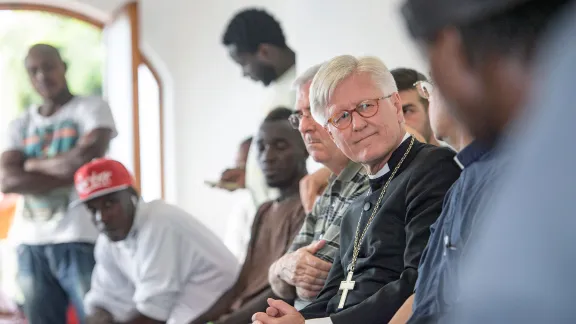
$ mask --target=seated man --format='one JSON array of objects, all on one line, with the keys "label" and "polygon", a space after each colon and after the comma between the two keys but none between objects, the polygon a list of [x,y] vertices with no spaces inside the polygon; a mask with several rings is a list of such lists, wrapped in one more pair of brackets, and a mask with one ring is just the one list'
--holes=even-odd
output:
[{"label": "seated man", "polygon": [[294,82],[297,92],[296,113],[292,115],[290,120],[293,127],[299,130],[305,142],[307,150],[315,161],[324,164],[333,174],[330,178],[326,189],[316,202],[311,212],[306,217],[304,225],[292,244],[288,253],[278,260],[270,267],[269,280],[273,291],[280,297],[284,299],[292,299],[296,298],[295,305],[297,309],[303,308],[318,295],[323,286],[335,256],[338,252],[340,240],[340,225],[342,216],[352,202],[368,189],[368,181],[361,165],[350,161],[337,147],[326,130],[312,118],[310,110],[309,92],[313,77],[322,65],[318,65],[309,69]]},{"label": "seated man", "polygon": [[338,56],[322,66],[312,82],[310,98],[313,117],[328,130],[338,147],[352,160],[362,164],[370,177],[370,190],[367,196],[357,200],[349,207],[342,220],[339,252],[336,257],[325,284],[316,301],[299,312],[282,301],[270,300],[266,313],[256,313],[253,320],[258,323],[363,323],[387,323],[412,292],[415,285],[420,257],[427,243],[430,233],[429,227],[440,215],[445,194],[459,175],[460,170],[454,161],[454,154],[452,150],[418,142],[404,130],[402,104],[392,75],[379,59],[370,57]]},{"label": "seated man", "polygon": [[305,215],[299,196],[299,181],[307,174],[306,167],[306,161],[308,154],[299,133],[291,127],[288,119],[293,112],[286,108],[277,108],[270,113],[263,122],[253,145],[257,148],[259,164],[264,173],[267,185],[278,190],[280,194],[278,199],[264,203],[257,211],[252,228],[252,233],[247,252],[247,256],[237,281],[213,306],[205,315],[198,319],[195,323],[203,323],[207,321],[213,321],[219,324],[226,324],[249,323],[254,312],[265,309],[267,299],[274,296],[267,278],[269,266],[286,252],[302,225]]},{"label": "seated man", "polygon": [[140,324],[157,323],[188,323],[200,315],[227,289],[232,285],[238,272],[238,266],[234,257],[215,235],[190,215],[178,208],[160,201],[142,202],[134,188],[132,177],[122,164],[114,160],[100,159],[87,163],[75,173],[75,185],[81,200],[92,214],[93,220],[100,232],[95,251],[96,265],[93,273],[91,289],[84,300],[89,324],[122,323]]},{"label": "seated man", "polygon": [[[488,150],[478,142],[474,142],[472,137],[466,127],[449,112],[441,95],[430,83],[424,81],[417,85],[419,94],[430,101],[429,111],[431,126],[436,138],[448,144],[458,152],[455,159],[457,163],[463,170],[460,177],[453,185],[446,197],[442,213],[437,222],[431,227],[432,233],[419,267],[419,275],[414,295],[410,297],[398,311],[390,322],[392,324],[405,324],[412,315],[413,302],[416,297],[419,313],[428,313],[424,309],[435,308],[439,303],[444,297],[440,297],[442,289],[438,284],[442,273],[446,270],[456,252],[453,247],[445,246],[449,244],[453,245],[457,241],[456,237],[451,238],[451,233],[457,233],[456,229],[462,225],[461,220],[466,219],[461,215],[462,207],[458,205],[474,203],[482,187],[474,174],[490,164],[490,158],[484,158]],[[450,233],[444,232],[444,228],[450,229]],[[471,199],[463,199],[467,196]],[[465,188],[467,192],[462,192]],[[456,234],[460,237],[460,233]]]},{"label": "seated man", "polygon": [[[245,178],[242,176],[235,179],[231,182],[224,182],[220,181],[216,186],[217,187],[233,191],[232,199],[234,199],[231,212],[227,219],[227,223],[225,233],[224,243],[237,258],[240,264],[244,263],[250,238],[253,220],[256,210],[252,196],[249,190],[245,188]],[[237,155],[235,169],[241,169],[245,168],[253,137],[249,137],[241,143]]]},{"label": "seated man", "polygon": [[413,69],[403,68],[399,68],[391,71],[397,86],[402,103],[402,107],[406,124],[424,137],[426,143],[439,146],[440,144],[435,137],[431,127],[429,108],[429,101],[418,94],[415,86],[418,82],[427,81],[426,76]]},{"label": "seated man", "polygon": [[[486,207],[498,206],[499,199],[494,199],[503,178],[507,179],[509,168],[516,169],[515,160],[508,154],[518,149],[518,144],[501,142],[516,129],[516,123],[527,119],[518,119],[525,110],[526,99],[533,94],[532,82],[548,77],[538,70],[533,70],[533,61],[538,49],[549,50],[549,44],[542,42],[551,24],[574,1],[466,1],[456,2],[427,0],[425,4],[421,1],[405,1],[403,12],[411,34],[427,48],[431,67],[442,93],[449,104],[446,108],[469,130],[476,140],[462,151],[459,156],[469,152],[467,157],[459,159],[464,169],[461,179],[454,185],[446,201],[446,211],[435,225],[420,271],[422,280],[418,280],[413,308],[414,314],[408,323],[453,323],[445,316],[457,309],[461,301],[476,302],[469,310],[484,311],[481,318],[487,323],[559,322],[550,317],[543,321],[531,317],[516,297],[510,305],[504,302],[499,309],[521,310],[522,317],[528,321],[509,320],[497,321],[492,312],[479,296],[495,287],[508,288],[494,276],[489,283],[484,273],[500,275],[501,268],[494,264],[499,270],[483,268],[478,283],[472,286],[483,291],[472,300],[460,292],[462,261],[477,250],[471,249],[480,235],[485,219],[495,208],[487,212]],[[450,15],[431,15],[429,7],[451,7]],[[481,322],[477,312],[467,312],[464,320],[455,323]],[[507,234],[512,232],[501,224],[490,224],[489,229],[495,228]],[[520,295],[532,301],[538,301],[535,294],[522,291]],[[479,141],[491,151],[483,154],[476,146]],[[543,177],[550,177],[552,163],[547,165]],[[551,147],[539,146],[538,153],[550,151]],[[536,238],[529,243],[543,248]],[[504,254],[494,255],[500,257],[512,252],[504,247]],[[493,296],[496,301],[507,301],[510,299]],[[515,242],[514,247],[530,248]],[[514,212],[523,213],[522,208],[513,208]],[[551,285],[546,288],[556,296]],[[536,87],[548,92],[551,88]],[[525,287],[530,292],[534,292],[533,287]],[[545,104],[556,104],[547,99]],[[526,190],[540,192],[530,187]],[[433,24],[422,24],[425,20]],[[541,145],[546,142],[532,142]],[[549,190],[559,190],[550,186]],[[559,251],[548,250],[553,254]],[[502,263],[510,264],[508,259]]]}]

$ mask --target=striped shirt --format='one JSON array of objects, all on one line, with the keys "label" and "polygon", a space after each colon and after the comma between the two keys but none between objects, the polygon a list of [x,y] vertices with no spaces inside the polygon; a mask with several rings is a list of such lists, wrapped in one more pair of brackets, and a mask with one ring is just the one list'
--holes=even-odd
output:
[{"label": "striped shirt", "polygon": [[338,176],[332,175],[326,188],[323,193],[316,201],[311,212],[307,215],[303,226],[291,245],[289,252],[292,252],[320,240],[326,240],[326,244],[321,250],[316,253],[316,256],[328,262],[333,262],[335,256],[339,249],[340,226],[342,217],[350,204],[357,198],[367,191],[369,187],[368,179],[361,165],[350,161],[348,166]]},{"label": "striped shirt", "polygon": [[[338,176],[332,175],[327,187],[322,194],[316,201],[311,212],[306,217],[303,226],[290,247],[289,252],[293,252],[314,242],[325,239],[326,243],[315,255],[320,258],[331,263],[338,252],[340,247],[340,227],[342,218],[350,204],[368,190],[369,186],[368,178],[360,164],[350,162],[346,168]],[[295,306],[299,309],[306,306],[308,302],[298,299],[297,298]]]}]

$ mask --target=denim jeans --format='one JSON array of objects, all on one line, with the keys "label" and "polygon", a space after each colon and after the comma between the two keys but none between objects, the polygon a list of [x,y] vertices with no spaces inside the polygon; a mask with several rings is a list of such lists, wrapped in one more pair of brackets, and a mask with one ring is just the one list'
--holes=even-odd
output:
[{"label": "denim jeans", "polygon": [[18,250],[18,273],[17,280],[25,298],[24,311],[29,324],[65,324],[67,320],[67,310],[70,304],[75,308],[80,324],[86,323],[83,301],[85,294],[89,291],[92,271],[95,264],[94,253],[94,245],[87,243],[64,243],[60,244],[38,245],[19,245]]}]

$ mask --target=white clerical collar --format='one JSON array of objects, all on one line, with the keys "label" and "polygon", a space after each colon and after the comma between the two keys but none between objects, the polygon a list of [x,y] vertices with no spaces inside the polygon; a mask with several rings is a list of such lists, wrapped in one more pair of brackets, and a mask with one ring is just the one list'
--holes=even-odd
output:
[{"label": "white clerical collar", "polygon": [[[381,177],[388,173],[390,170],[388,163],[386,163],[379,171],[374,174],[368,174],[369,179],[376,179]],[[407,133],[409,132],[406,132],[403,138],[403,139],[398,147],[403,143],[409,138],[411,137],[411,134]]]},{"label": "white clerical collar", "polygon": [[383,168],[376,173],[374,174],[368,174],[369,179],[376,179],[381,177],[388,173],[390,170],[390,169],[388,165],[389,164],[385,164]]}]

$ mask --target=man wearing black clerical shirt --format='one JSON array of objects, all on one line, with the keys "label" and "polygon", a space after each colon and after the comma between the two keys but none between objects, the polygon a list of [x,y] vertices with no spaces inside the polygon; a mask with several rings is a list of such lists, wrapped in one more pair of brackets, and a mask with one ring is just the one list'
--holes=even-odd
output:
[{"label": "man wearing black clerical shirt", "polygon": [[340,252],[336,256],[325,285],[315,302],[300,312],[282,301],[269,300],[270,307],[263,313],[254,314],[253,321],[258,324],[387,323],[397,310],[412,293],[416,280],[420,257],[429,237],[429,228],[440,215],[445,194],[460,174],[460,169],[454,161],[454,153],[449,149],[423,144],[405,133],[401,101],[392,75],[380,59],[369,57],[338,56],[329,61],[319,70],[311,86],[311,109],[314,119],[326,128],[336,144],[350,159],[363,165],[370,176],[370,192],[350,206],[342,221]]}]

